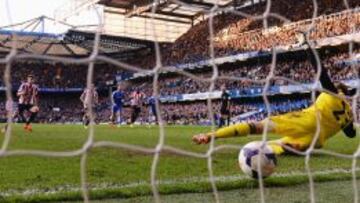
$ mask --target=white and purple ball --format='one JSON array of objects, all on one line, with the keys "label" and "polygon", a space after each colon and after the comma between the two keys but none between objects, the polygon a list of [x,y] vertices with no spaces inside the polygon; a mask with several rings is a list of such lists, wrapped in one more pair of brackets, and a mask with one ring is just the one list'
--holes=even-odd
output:
[{"label": "white and purple ball", "polygon": [[[258,179],[261,173],[262,178],[265,178],[271,175],[274,171],[277,164],[277,160],[275,155],[272,149],[266,144],[263,147],[263,142],[255,141],[256,142],[251,142],[245,145],[240,151],[238,159],[240,167],[244,173],[248,175],[253,178]],[[259,152],[262,147],[262,153]],[[258,167],[258,164],[260,164],[260,167]],[[260,169],[261,171],[258,170]]]}]

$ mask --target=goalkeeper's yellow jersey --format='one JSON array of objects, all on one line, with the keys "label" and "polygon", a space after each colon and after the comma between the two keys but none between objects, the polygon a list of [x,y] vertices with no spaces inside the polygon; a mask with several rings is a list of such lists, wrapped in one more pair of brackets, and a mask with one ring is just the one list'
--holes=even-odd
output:
[{"label": "goalkeeper's yellow jersey", "polygon": [[[351,108],[349,104],[346,100],[332,95],[327,93],[321,93],[318,97],[313,105],[303,111],[312,114],[316,117],[316,112],[318,112],[320,117],[320,134],[319,141],[321,145],[329,138],[336,134],[336,133],[340,131],[348,124],[353,121],[352,115]],[[344,94],[339,94],[342,96]]]}]

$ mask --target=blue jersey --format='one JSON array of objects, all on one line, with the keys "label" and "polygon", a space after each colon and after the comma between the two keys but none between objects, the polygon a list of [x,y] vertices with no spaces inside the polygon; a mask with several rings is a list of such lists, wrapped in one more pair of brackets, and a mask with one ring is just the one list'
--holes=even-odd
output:
[{"label": "blue jersey", "polygon": [[123,98],[124,96],[123,92],[122,92],[118,90],[117,90],[113,92],[112,96],[113,102],[115,105],[122,106],[123,102]]},{"label": "blue jersey", "polygon": [[148,105],[149,105],[153,114],[156,115],[156,107],[155,98],[151,97],[149,97],[148,101]]}]

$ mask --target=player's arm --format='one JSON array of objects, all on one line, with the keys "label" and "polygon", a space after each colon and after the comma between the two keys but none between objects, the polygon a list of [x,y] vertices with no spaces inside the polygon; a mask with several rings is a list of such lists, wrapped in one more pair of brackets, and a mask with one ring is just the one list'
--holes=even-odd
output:
[{"label": "player's arm", "polygon": [[86,92],[86,90],[84,90],[80,97],[81,102],[84,103]]},{"label": "player's arm", "polygon": [[39,93],[39,89],[37,86],[34,90],[33,94],[35,95],[33,95],[34,99],[34,105],[37,106],[39,105],[39,96],[38,91]]},{"label": "player's arm", "polygon": [[99,97],[97,91],[95,91],[95,96],[94,101],[95,99],[94,103],[97,104],[99,103]]},{"label": "player's arm", "polygon": [[[328,74],[327,70],[320,62],[320,82],[323,88],[337,95],[338,91]],[[307,56],[311,63],[313,67],[316,72],[318,71],[318,68],[317,61],[313,52],[313,49],[310,48],[310,45],[307,39],[305,43],[308,45],[309,48],[306,51]]]},{"label": "player's arm", "polygon": [[[328,74],[326,69],[320,64],[321,66],[320,81],[323,88],[327,90],[336,94],[339,92],[331,80],[330,76]],[[356,131],[354,127],[353,122],[351,122],[348,124],[342,129],[344,133],[347,137],[352,138],[356,136]],[[315,57],[312,49],[308,48],[308,50],[306,51],[311,63],[317,72],[317,65]],[[306,40],[306,44],[310,47],[309,43]]]},{"label": "player's arm", "polygon": [[17,92],[17,96],[21,96],[25,94],[24,84],[21,84],[21,85],[18,90]]},{"label": "player's arm", "polygon": [[112,94],[111,101],[111,102],[114,106],[115,102],[115,92],[116,94],[115,90]]},{"label": "player's arm", "polygon": [[228,110],[230,110],[231,100],[230,95],[231,94],[227,93],[227,104]]},{"label": "player's arm", "polygon": [[210,132],[205,134],[194,135],[192,139],[194,143],[199,144],[208,144],[213,136],[215,140],[216,139],[222,138],[237,137],[246,136],[252,134],[258,134],[262,132],[262,124],[260,123],[241,123],[237,124],[231,125],[230,126],[222,128],[219,129],[214,132]]}]

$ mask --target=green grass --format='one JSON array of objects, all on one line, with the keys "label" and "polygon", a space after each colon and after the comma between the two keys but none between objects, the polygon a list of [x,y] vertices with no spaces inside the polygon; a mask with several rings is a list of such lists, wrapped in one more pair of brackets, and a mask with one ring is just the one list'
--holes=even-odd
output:
[{"label": "green grass", "polygon": [[[0,202],[38,202],[76,200],[81,199],[80,187],[80,157],[54,158],[27,156],[0,157]],[[142,153],[115,148],[96,148],[90,150],[87,163],[87,175],[92,199],[113,198],[124,198],[151,195],[150,174],[153,156]],[[160,182],[159,189],[162,194],[192,193],[207,192],[211,191],[211,187],[207,179],[208,175],[207,160],[190,157],[179,156],[168,153],[162,153],[157,167],[157,178]],[[80,126],[72,125],[33,125],[34,133],[24,133],[20,125],[15,125],[9,148],[11,150],[22,149],[31,150],[70,151],[79,149],[87,141],[87,131]],[[237,164],[238,150],[227,150],[215,152],[213,162],[214,175],[218,177],[217,185],[220,190],[247,189],[256,188],[258,182],[244,177]],[[152,148],[157,145],[159,136],[158,128],[137,127],[133,128],[125,127],[111,129],[107,126],[97,126],[95,130],[95,141],[110,141],[137,145]],[[265,180],[266,187],[287,187],[307,183],[308,179],[305,173],[304,157],[298,156],[282,156],[278,158],[279,163],[276,174]],[[321,171],[337,169],[351,170],[351,161],[331,156],[318,154],[312,156],[310,163],[317,182],[332,181],[329,183],[336,185],[339,181],[351,179],[351,173],[328,173],[322,174]],[[164,144],[189,151],[205,153],[209,146],[199,146],[191,144],[191,136],[197,133],[207,131],[207,127],[188,126],[190,127],[172,126],[165,129],[166,136]],[[325,148],[332,151],[351,155],[357,148],[359,144],[359,139],[348,139],[341,135],[337,135],[328,142]],[[253,140],[260,140],[260,135],[249,138],[240,138],[217,140],[215,145],[230,144],[240,145]],[[290,176],[284,177],[280,175],[294,173]],[[273,134],[270,138],[277,138]]]},{"label": "green grass", "polygon": [[[317,203],[325,203],[334,202],[349,203],[354,202],[354,196],[352,188],[352,181],[337,181],[336,184],[322,183],[317,183],[315,186],[316,190],[315,195],[315,199]],[[309,203],[309,188],[308,184],[300,184],[302,185],[297,185],[285,187],[277,187],[265,188],[265,201],[268,203],[277,203],[281,202],[288,203]],[[219,197],[221,202],[232,203],[255,203],[260,202],[259,191],[257,188],[246,188],[234,190],[224,191],[219,192]],[[176,194],[164,195],[160,197],[163,202],[179,203],[198,202],[214,202],[214,198],[213,193],[207,192],[209,193],[196,193]],[[139,197],[121,199],[95,200],[91,203],[150,203],[154,202],[153,196],[141,196]],[[79,200],[73,203],[81,203]]]}]

